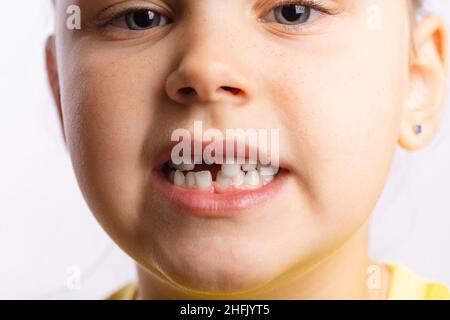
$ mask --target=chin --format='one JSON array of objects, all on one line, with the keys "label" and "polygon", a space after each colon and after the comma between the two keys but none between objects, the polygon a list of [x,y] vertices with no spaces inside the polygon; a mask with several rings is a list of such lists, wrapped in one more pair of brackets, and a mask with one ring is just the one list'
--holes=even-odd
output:
[{"label": "chin", "polygon": [[178,255],[176,251],[164,259],[160,259],[160,268],[168,278],[179,286],[190,291],[196,291],[201,295],[209,295],[213,296],[228,295],[236,295],[255,290],[265,285],[275,278],[284,271],[281,265],[272,258],[276,256],[276,252],[258,251],[258,249],[246,247],[242,245],[236,248],[231,247],[216,249],[208,248],[187,254],[185,250]]}]

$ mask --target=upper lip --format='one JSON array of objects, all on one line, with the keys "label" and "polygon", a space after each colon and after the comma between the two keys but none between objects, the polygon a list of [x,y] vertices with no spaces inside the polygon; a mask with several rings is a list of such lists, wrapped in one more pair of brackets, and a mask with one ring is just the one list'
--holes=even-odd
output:
[{"label": "upper lip", "polygon": [[[234,143],[234,155],[235,159],[238,155],[237,152],[238,148],[237,146],[245,148],[245,154],[244,158],[248,160],[250,154],[256,154],[257,158],[254,160],[260,161],[264,160],[266,164],[270,159],[270,148],[263,148],[268,150],[264,150],[256,145],[251,145],[245,142],[238,141],[224,140],[215,141],[220,142],[223,147],[223,159],[225,160],[226,153],[225,152],[227,143]],[[170,141],[168,144],[163,147],[159,157],[156,162],[155,168],[159,168],[171,160],[171,154],[173,149],[179,142]],[[201,152],[203,156],[205,148],[214,141],[206,141],[189,139],[188,141],[191,145],[191,153],[193,156],[194,152],[195,145],[201,146]],[[286,164],[280,154],[278,154],[278,166],[285,169],[287,168]]]}]

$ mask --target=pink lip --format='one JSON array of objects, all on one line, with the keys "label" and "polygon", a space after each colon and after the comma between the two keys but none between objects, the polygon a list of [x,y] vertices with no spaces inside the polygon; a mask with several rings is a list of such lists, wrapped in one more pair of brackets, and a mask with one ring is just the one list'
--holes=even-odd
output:
[{"label": "pink lip", "polygon": [[155,169],[152,173],[151,178],[156,189],[162,196],[185,212],[196,216],[209,217],[220,217],[233,215],[248,209],[254,208],[267,202],[281,192],[288,173],[284,170],[280,170],[275,180],[263,187],[253,190],[242,190],[219,194],[219,193],[208,192],[178,187],[168,181],[160,169]]},{"label": "pink lip", "polygon": [[[256,156],[255,160],[261,161],[263,159],[267,161],[270,157],[265,154],[261,154],[261,153],[257,146],[251,146],[243,142],[235,141],[235,156],[236,154],[237,148],[244,146],[245,154],[246,157],[251,154],[255,154]],[[160,157],[156,158],[158,166],[162,165],[168,161],[171,157],[171,152],[173,148],[178,142],[171,142],[162,150]],[[212,142],[208,141],[199,141],[191,140],[191,150],[194,151],[194,147],[197,143],[200,144],[201,152],[203,152],[204,148]],[[226,148],[227,142],[225,139],[222,143],[224,147],[223,155],[225,155]],[[285,164],[280,160],[280,168]]]}]

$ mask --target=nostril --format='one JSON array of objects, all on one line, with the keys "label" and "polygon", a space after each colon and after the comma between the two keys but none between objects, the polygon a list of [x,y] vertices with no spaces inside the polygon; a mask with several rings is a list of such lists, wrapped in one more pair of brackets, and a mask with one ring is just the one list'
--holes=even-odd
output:
[{"label": "nostril", "polygon": [[178,92],[183,95],[191,95],[195,93],[195,89],[191,87],[186,87],[179,89]]},{"label": "nostril", "polygon": [[221,88],[226,91],[230,92],[234,95],[239,95],[241,92],[241,90],[237,88],[226,86],[222,86]]},{"label": "nostril", "polygon": [[[192,97],[197,95],[198,93],[195,88],[191,87],[183,87],[177,90],[177,94],[180,98],[189,99]],[[242,95],[243,91],[240,89],[235,87],[227,86],[222,86],[216,91],[225,91],[232,94],[234,96]]]}]

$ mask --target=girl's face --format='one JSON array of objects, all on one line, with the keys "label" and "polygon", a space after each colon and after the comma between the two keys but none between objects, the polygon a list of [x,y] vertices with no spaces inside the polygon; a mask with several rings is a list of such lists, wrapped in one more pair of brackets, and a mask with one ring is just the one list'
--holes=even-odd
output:
[{"label": "girl's face", "polygon": [[[327,256],[363,230],[382,190],[394,153],[405,126],[405,117],[410,94],[410,19],[407,1],[363,0],[336,0],[314,1],[316,7],[290,6],[276,0],[201,0],[131,0],[57,1],[56,55],[60,113],[66,141],[81,189],[93,213],[112,238],[147,271],[181,286],[203,291],[224,292],[252,289],[276,279],[297,265],[301,270]],[[195,120],[202,120],[205,128],[263,128],[280,130],[280,163],[286,174],[268,201],[214,217],[197,215],[171,201],[161,190],[152,174],[169,148],[172,131],[178,128],[192,129]],[[69,30],[66,26],[66,7],[76,3],[81,9],[81,30]],[[240,90],[224,90],[224,86]]]}]

